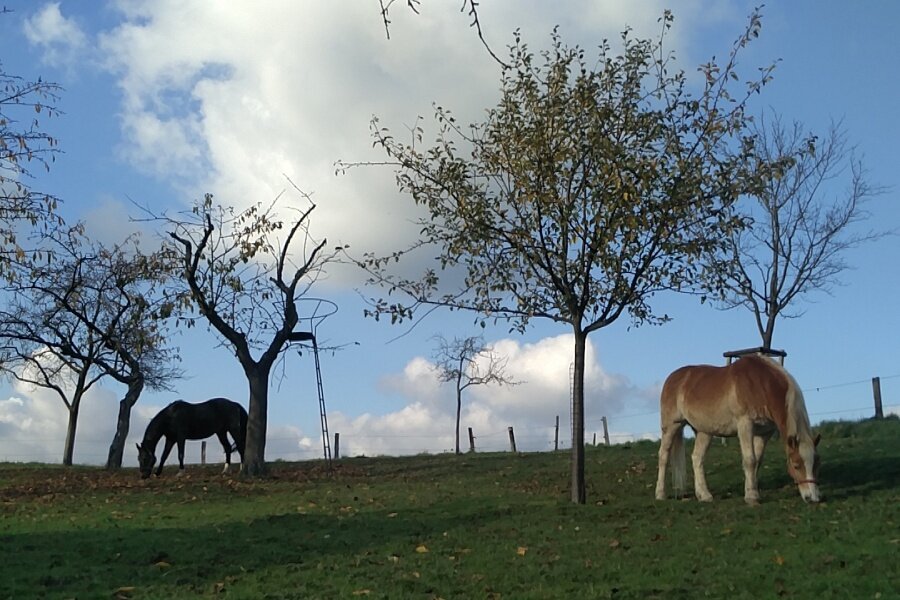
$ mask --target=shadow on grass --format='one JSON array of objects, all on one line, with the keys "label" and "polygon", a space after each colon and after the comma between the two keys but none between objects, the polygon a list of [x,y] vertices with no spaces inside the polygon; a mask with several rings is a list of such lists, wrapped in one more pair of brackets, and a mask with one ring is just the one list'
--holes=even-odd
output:
[{"label": "shadow on grass", "polygon": [[319,588],[317,594],[335,593],[323,571],[353,567],[352,562],[369,558],[382,563],[391,556],[415,556],[417,546],[425,540],[441,539],[443,533],[464,524],[468,528],[485,526],[506,512],[483,506],[466,508],[457,504],[444,510],[405,511],[402,516],[386,512],[360,513],[349,516],[318,514],[292,514],[270,515],[248,521],[227,522],[211,526],[164,528],[129,528],[113,526],[105,529],[42,532],[0,536],[6,558],[0,566],[0,597],[108,597],[119,587],[168,592],[179,597],[193,593],[204,594],[248,574],[264,578],[267,571],[298,571],[310,574],[309,585]]}]

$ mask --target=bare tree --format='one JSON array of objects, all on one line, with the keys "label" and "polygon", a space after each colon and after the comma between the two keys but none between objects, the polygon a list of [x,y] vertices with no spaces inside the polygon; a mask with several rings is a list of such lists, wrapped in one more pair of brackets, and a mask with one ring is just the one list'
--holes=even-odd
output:
[{"label": "bare tree", "polygon": [[734,231],[730,239],[729,266],[719,272],[727,275],[723,288],[726,292],[720,303],[727,309],[742,307],[752,312],[764,348],[771,348],[777,319],[803,315],[796,305],[803,296],[819,291],[829,293],[848,266],[845,260],[846,251],[882,237],[886,233],[859,227],[868,217],[866,203],[884,190],[868,182],[864,168],[853,147],[849,146],[841,122],[833,123],[821,138],[807,133],[799,122],[786,126],[777,115],[770,119],[762,119],[754,128],[760,165],[780,164],[755,193],[745,200],[744,213],[751,227]]},{"label": "bare tree", "polygon": [[69,422],[63,462],[71,465],[78,414],[83,396],[94,383],[107,376],[125,385],[127,390],[121,402],[118,421],[107,464],[107,468],[120,468],[130,420],[130,412],[145,385],[153,389],[168,389],[169,382],[181,374],[172,364],[178,355],[168,344],[168,336],[159,314],[168,311],[154,291],[166,270],[160,267],[160,255],[145,255],[138,252],[134,236],[130,236],[124,243],[107,248],[86,240],[77,226],[45,238],[43,248],[53,260],[33,264],[10,284],[9,308],[0,316],[0,338],[6,342],[7,357],[2,368],[19,381],[54,390],[68,408]]},{"label": "bare tree", "polygon": [[[502,97],[483,122],[464,129],[447,109],[436,108],[439,135],[431,147],[422,147],[423,130],[416,128],[412,143],[401,143],[375,120],[372,127],[376,145],[383,147],[396,171],[397,185],[430,214],[422,220],[418,248],[438,249],[437,265],[417,278],[402,277],[391,269],[410,249],[384,257],[368,255],[358,263],[369,272],[371,282],[401,296],[374,298],[370,315],[390,314],[394,321],[409,318],[420,305],[476,310],[486,318],[508,318],[521,330],[534,318],[545,318],[570,327],[574,333],[571,486],[572,502],[585,503],[584,456],[584,373],[587,336],[628,314],[635,324],[665,322],[669,316],[654,313],[649,301],[662,290],[687,290],[703,279],[702,257],[721,248],[724,235],[742,223],[732,215],[731,205],[754,184],[756,175],[747,168],[753,148],[744,117],[746,101],[770,78],[770,69],[761,69],[760,77],[734,95],[737,55],[758,33],[761,19],[755,11],[722,66],[713,61],[699,67],[705,83],[697,94],[687,92],[685,72],[676,70],[662,48],[673,18],[667,11],[661,20],[662,32],[657,40],[640,40],[623,33],[621,55],[613,55],[608,43],[601,46],[599,59],[587,59],[582,48],[565,46],[556,32],[541,65],[518,35],[502,77]],[[448,271],[464,285],[451,289],[440,277]]]},{"label": "bare tree", "polygon": [[[460,11],[462,13],[466,13],[471,20],[470,26],[476,30],[479,39],[486,50],[493,59],[502,66],[506,65],[495,53],[491,48],[485,39],[478,11],[479,3],[477,0],[462,0]],[[390,10],[397,0],[379,0],[381,16],[385,29],[385,33],[388,39],[390,39]],[[405,0],[407,8],[413,12],[419,15],[419,7],[421,4],[421,0]]]},{"label": "bare tree", "polygon": [[[241,212],[214,204],[212,194],[207,194],[191,213],[179,218],[153,217],[163,221],[172,241],[167,245],[174,259],[181,287],[177,289],[182,307],[196,311],[233,351],[247,378],[249,387],[248,428],[242,475],[253,477],[266,473],[265,457],[269,380],[272,367],[279,356],[288,345],[300,318],[296,301],[306,294],[336,253],[325,250],[326,240],[317,241],[309,234],[308,219],[315,207],[312,203],[287,225],[275,216],[275,201],[267,207],[255,205]],[[189,326],[195,323],[196,317],[181,317]]]},{"label": "bare tree", "polygon": [[59,151],[57,139],[43,129],[42,121],[61,114],[57,106],[61,89],[59,85],[41,79],[31,80],[6,72],[0,61],[0,277],[9,278],[15,273],[11,263],[20,262],[38,251],[29,246],[26,239],[29,234],[28,227],[40,232],[45,225],[59,223],[55,210],[59,201],[55,196],[36,191],[30,185],[34,167],[48,170]]},{"label": "bare tree", "polygon": [[[0,314],[0,337],[4,344],[4,355],[0,365],[6,374],[23,383],[51,390],[59,396],[68,411],[67,431],[63,454],[63,465],[72,465],[78,417],[84,394],[105,375],[97,366],[98,357],[110,352],[91,328],[58,301],[59,294],[68,295],[72,303],[83,307],[88,320],[96,320],[101,310],[99,305],[81,296],[77,285],[71,285],[84,265],[83,257],[64,258],[54,251],[54,260],[44,266],[28,268],[29,274],[14,278],[17,282],[8,294],[8,303]],[[74,244],[78,234],[71,229],[65,237]]]},{"label": "bare tree", "polygon": [[472,336],[464,338],[454,338],[451,342],[439,334],[436,338],[438,346],[435,351],[434,358],[439,380],[443,383],[454,383],[456,394],[455,452],[460,455],[460,428],[462,397],[463,390],[473,386],[494,384],[501,385],[515,385],[519,383],[506,374],[507,359],[496,354],[492,347],[485,345],[484,340],[481,336]]}]

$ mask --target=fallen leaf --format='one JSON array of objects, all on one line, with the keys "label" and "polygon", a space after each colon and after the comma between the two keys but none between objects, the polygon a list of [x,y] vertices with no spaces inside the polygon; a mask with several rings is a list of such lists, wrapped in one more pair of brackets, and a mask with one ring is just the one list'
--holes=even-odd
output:
[{"label": "fallen leaf", "polygon": [[352,595],[357,596],[361,596],[368,595],[372,592],[368,589],[359,589],[354,591],[353,590]]},{"label": "fallen leaf", "polygon": [[774,557],[774,562],[779,565],[784,565],[785,561],[785,559],[780,555],[776,554],[775,559]]},{"label": "fallen leaf", "polygon": [[620,541],[616,539],[614,539],[609,543],[609,547],[614,549],[619,547],[620,545]]},{"label": "fallen leaf", "polygon": [[166,569],[171,567],[171,564],[167,562],[163,561],[159,561],[155,563],[154,562],[154,566],[159,568],[162,569]]},{"label": "fallen leaf", "polygon": [[527,552],[527,547],[521,547],[521,546],[517,548],[517,555],[521,556],[525,556]]},{"label": "fallen leaf", "polygon": [[388,518],[393,518],[397,516],[399,514],[396,512],[392,512],[387,515]]},{"label": "fallen leaf", "polygon": [[429,551],[429,549],[423,544],[418,546],[417,546],[415,550],[416,552],[421,554],[430,552]]}]

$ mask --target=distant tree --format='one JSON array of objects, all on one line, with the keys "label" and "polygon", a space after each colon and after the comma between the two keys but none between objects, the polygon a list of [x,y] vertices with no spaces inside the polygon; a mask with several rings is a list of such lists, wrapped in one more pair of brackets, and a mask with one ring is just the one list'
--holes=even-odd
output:
[{"label": "distant tree", "polygon": [[[168,229],[171,240],[167,247],[177,262],[178,287],[174,288],[184,308],[193,310],[215,330],[238,359],[249,384],[248,429],[242,474],[251,477],[264,475],[266,471],[265,458],[269,380],[272,366],[289,343],[300,318],[296,301],[306,294],[337,252],[325,250],[326,240],[315,241],[309,233],[308,220],[316,205],[311,204],[287,225],[275,215],[275,203],[266,207],[257,204],[241,212],[214,204],[212,195],[207,194],[203,201],[197,203],[191,214],[179,218],[159,217]],[[188,325],[195,324],[196,317],[182,317]]]},{"label": "distant tree", "polygon": [[804,311],[796,309],[796,303],[804,296],[819,291],[828,293],[839,281],[839,276],[848,266],[844,258],[846,251],[881,237],[886,233],[858,227],[867,218],[866,203],[884,190],[868,182],[865,170],[853,147],[848,146],[845,132],[840,123],[834,123],[821,138],[808,133],[798,121],[788,127],[777,115],[770,120],[763,119],[753,127],[757,142],[757,158],[764,172],[768,165],[781,164],[747,200],[742,210],[751,227],[733,231],[729,239],[728,266],[718,272],[726,274],[721,304],[726,308],[744,307],[753,314],[763,347],[771,348],[777,319],[800,316]]},{"label": "distant tree", "polygon": [[94,383],[107,376],[125,385],[127,390],[121,402],[116,432],[107,463],[107,468],[120,468],[130,420],[130,412],[146,384],[152,389],[169,389],[169,382],[181,373],[172,363],[178,356],[170,346],[160,313],[168,310],[154,291],[163,273],[159,255],[144,255],[139,252],[133,235],[121,244],[108,248],[84,239],[78,227],[45,238],[43,248],[53,260],[33,263],[10,284],[9,307],[0,318],[0,337],[6,344],[7,355],[2,368],[19,381],[54,390],[69,409],[69,422],[63,462],[71,465],[78,416],[82,397]]},{"label": "distant tree", "polygon": [[21,261],[33,255],[36,249],[30,248],[26,240],[31,228],[40,233],[44,226],[59,223],[55,211],[59,200],[51,195],[35,191],[30,185],[34,167],[48,169],[59,151],[57,139],[42,129],[42,119],[48,119],[59,114],[56,104],[59,99],[60,86],[40,79],[31,80],[6,72],[0,60],[0,278],[10,278],[13,274],[12,263]]},{"label": "distant tree", "polygon": [[[564,46],[556,32],[540,67],[518,34],[502,77],[502,97],[483,122],[464,129],[446,108],[436,108],[439,135],[433,147],[422,147],[423,130],[416,128],[412,144],[401,143],[375,120],[372,125],[375,144],[383,148],[396,169],[397,185],[429,213],[419,224],[421,233],[415,248],[438,248],[438,266],[413,279],[395,273],[393,265],[415,249],[401,250],[387,257],[367,255],[358,263],[370,273],[370,281],[387,289],[389,297],[374,298],[370,315],[389,314],[394,321],[410,318],[419,305],[475,310],[489,318],[508,318],[520,331],[536,316],[570,326],[574,334],[571,487],[571,501],[584,504],[584,373],[587,336],[628,314],[634,324],[665,322],[669,317],[653,312],[649,299],[663,290],[687,290],[704,279],[702,257],[721,249],[731,230],[742,225],[732,212],[734,201],[753,187],[756,175],[748,167],[754,149],[745,114],[745,102],[770,78],[770,67],[734,96],[737,54],[759,32],[760,16],[755,12],[722,66],[713,61],[701,66],[700,89],[689,92],[686,74],[674,69],[663,43],[673,19],[666,11],[658,40],[636,40],[626,31],[622,37],[622,55],[614,56],[608,43],[601,44],[599,60],[587,59],[583,50]],[[465,284],[453,290],[440,278],[445,272]]]},{"label": "distant tree", "polygon": [[[50,390],[60,397],[68,412],[67,430],[62,461],[64,465],[72,465],[77,424],[82,399],[87,391],[105,375],[97,366],[98,357],[109,352],[92,328],[68,310],[58,300],[57,291],[68,290],[71,302],[83,307],[89,320],[99,319],[100,306],[87,300],[69,286],[70,281],[83,266],[82,259],[66,260],[54,251],[52,261],[44,267],[29,268],[29,274],[14,278],[16,282],[7,295],[8,301],[0,313],[0,337],[3,341],[3,356],[0,367],[6,374],[23,383]],[[71,229],[65,237],[73,240],[78,234]]]},{"label": "distant tree", "polygon": [[455,454],[460,454],[460,426],[462,399],[462,392],[471,386],[495,384],[500,385],[514,385],[519,383],[506,374],[507,359],[498,356],[490,346],[486,346],[482,337],[474,336],[463,338],[455,338],[451,341],[440,335],[436,337],[438,345],[434,355],[435,365],[441,383],[454,383],[456,394]]}]

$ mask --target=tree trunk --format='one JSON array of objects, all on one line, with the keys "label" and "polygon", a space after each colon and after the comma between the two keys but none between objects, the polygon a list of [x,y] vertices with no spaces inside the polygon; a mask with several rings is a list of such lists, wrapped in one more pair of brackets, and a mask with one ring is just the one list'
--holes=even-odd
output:
[{"label": "tree trunk", "polygon": [[73,462],[74,447],[77,423],[80,406],[81,397],[80,393],[76,393],[73,398],[69,408],[69,412],[67,428],[67,433],[65,442],[62,462],[64,466],[72,466]]},{"label": "tree trunk", "polygon": [[144,381],[142,377],[138,377],[129,381],[127,391],[120,403],[118,415],[116,432],[110,445],[106,467],[107,471],[120,469],[122,465],[125,446],[130,427],[130,415],[133,407],[139,398],[144,386]]},{"label": "tree trunk", "polygon": [[460,432],[461,410],[461,391],[457,388],[457,402],[455,440],[455,451],[457,455],[461,454],[460,447]]},{"label": "tree trunk", "polygon": [[768,349],[772,349],[772,342],[776,317],[776,314],[770,314],[768,317],[766,326],[765,330],[761,332],[762,334],[762,340],[763,348]]},{"label": "tree trunk", "polygon": [[573,503],[586,504],[585,468],[584,427],[584,381],[586,341],[587,335],[577,327],[574,329],[575,344],[574,369],[573,375],[572,420],[571,478],[571,499]]},{"label": "tree trunk", "polygon": [[250,390],[246,444],[241,473],[245,477],[260,477],[266,475],[265,450],[267,423],[268,371],[258,365],[254,368],[246,371]]}]

